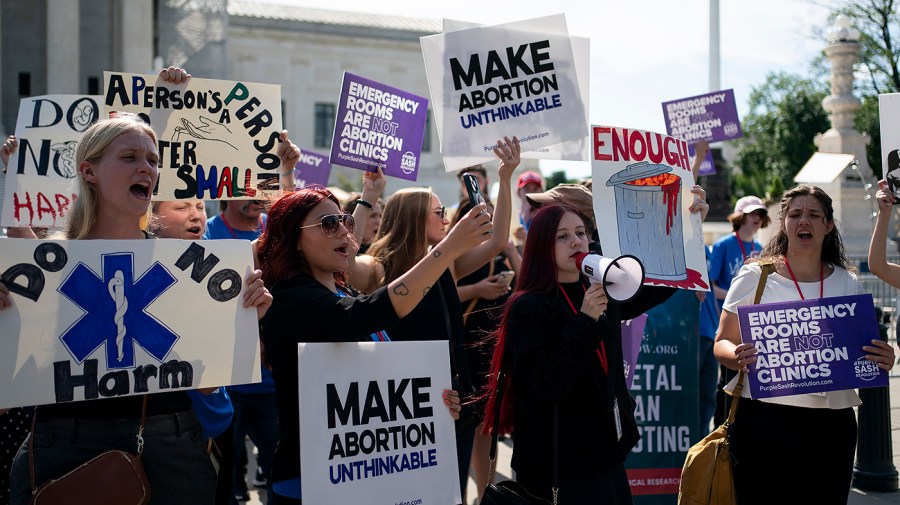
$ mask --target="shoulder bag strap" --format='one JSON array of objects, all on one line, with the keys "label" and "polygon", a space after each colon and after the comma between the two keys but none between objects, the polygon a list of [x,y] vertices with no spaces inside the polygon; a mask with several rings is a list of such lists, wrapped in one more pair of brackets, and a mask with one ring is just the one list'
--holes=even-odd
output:
[{"label": "shoulder bag strap", "polygon": [[[34,438],[38,408],[36,407],[32,415],[31,438],[28,442],[29,447],[28,452],[30,483],[32,495],[37,494],[37,486],[36,481],[33,450],[34,446]],[[141,419],[137,437],[137,452],[138,458],[142,454],[144,443],[142,435],[146,419],[146,414],[149,395],[144,395],[142,405]]]},{"label": "shoulder bag strap", "polygon": [[[763,260],[759,262],[761,269],[761,273],[754,298],[754,305],[759,304],[764,291],[768,275],[776,270],[772,260]],[[732,402],[726,424],[731,425],[735,419],[737,405],[740,398],[741,398],[745,373],[741,370],[738,375],[738,379],[732,397]]]}]

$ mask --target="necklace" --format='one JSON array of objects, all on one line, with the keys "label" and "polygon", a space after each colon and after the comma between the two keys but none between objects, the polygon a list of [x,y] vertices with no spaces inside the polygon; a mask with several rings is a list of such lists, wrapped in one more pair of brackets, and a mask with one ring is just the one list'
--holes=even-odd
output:
[{"label": "necklace", "polygon": [[[785,265],[791,277],[800,296],[801,300],[806,300],[800,288],[799,284],[794,275],[788,261],[787,257],[785,255],[784,259]],[[820,266],[820,289],[819,298],[823,298],[824,284],[824,262],[822,262]]]}]

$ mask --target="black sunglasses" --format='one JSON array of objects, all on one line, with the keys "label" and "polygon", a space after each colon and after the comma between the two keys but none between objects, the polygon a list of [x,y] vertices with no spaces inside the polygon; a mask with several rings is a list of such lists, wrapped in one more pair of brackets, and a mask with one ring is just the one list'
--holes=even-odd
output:
[{"label": "black sunglasses", "polygon": [[322,231],[325,236],[330,238],[336,235],[341,225],[345,227],[349,233],[353,233],[355,221],[352,215],[348,214],[330,214],[322,217],[321,221],[318,223],[299,227],[303,229],[317,226],[321,226]]},{"label": "black sunglasses", "polygon": [[443,221],[445,218],[447,210],[446,207],[442,206],[441,207],[436,209],[432,209],[432,212],[436,215]]}]

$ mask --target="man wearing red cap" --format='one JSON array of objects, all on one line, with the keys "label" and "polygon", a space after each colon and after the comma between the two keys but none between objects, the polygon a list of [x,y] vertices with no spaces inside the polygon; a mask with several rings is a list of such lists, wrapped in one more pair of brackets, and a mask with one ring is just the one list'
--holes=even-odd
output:
[{"label": "man wearing red cap", "polygon": [[543,178],[538,172],[528,170],[524,172],[518,177],[517,186],[517,190],[520,201],[520,223],[527,232],[534,214],[538,210],[530,204],[525,195],[529,193],[535,193],[542,192],[544,187]]}]

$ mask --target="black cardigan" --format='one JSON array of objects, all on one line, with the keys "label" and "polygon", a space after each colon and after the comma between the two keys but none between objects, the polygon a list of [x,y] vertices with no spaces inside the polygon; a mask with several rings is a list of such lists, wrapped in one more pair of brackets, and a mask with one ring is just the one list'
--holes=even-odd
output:
[{"label": "black cardigan", "polygon": [[368,341],[371,334],[389,327],[399,320],[385,288],[380,288],[368,296],[352,297],[340,297],[309,276],[297,276],[277,283],[272,287],[273,303],[260,323],[267,361],[271,366],[276,389],[276,399],[279,415],[279,440],[273,460],[272,481],[276,482],[300,477],[300,468],[297,344],[301,342],[345,342]]},{"label": "black cardigan", "polygon": [[[515,393],[513,407],[513,430],[514,448],[511,467],[525,479],[544,479],[552,473],[553,405],[557,402],[559,410],[559,474],[561,478],[591,475],[602,469],[622,462],[640,437],[634,415],[635,403],[627,388],[624,373],[621,328],[621,321],[636,317],[666,300],[676,291],[672,288],[644,286],[637,297],[625,304],[610,301],[606,313],[597,322],[580,312],[585,288],[579,283],[563,285],[576,311],[576,315],[559,289],[553,296],[530,294],[520,297],[511,308],[507,324],[505,364],[510,369]],[[601,339],[606,350],[610,375],[604,372],[597,354]],[[617,400],[624,434],[618,441],[613,411]]]}]

